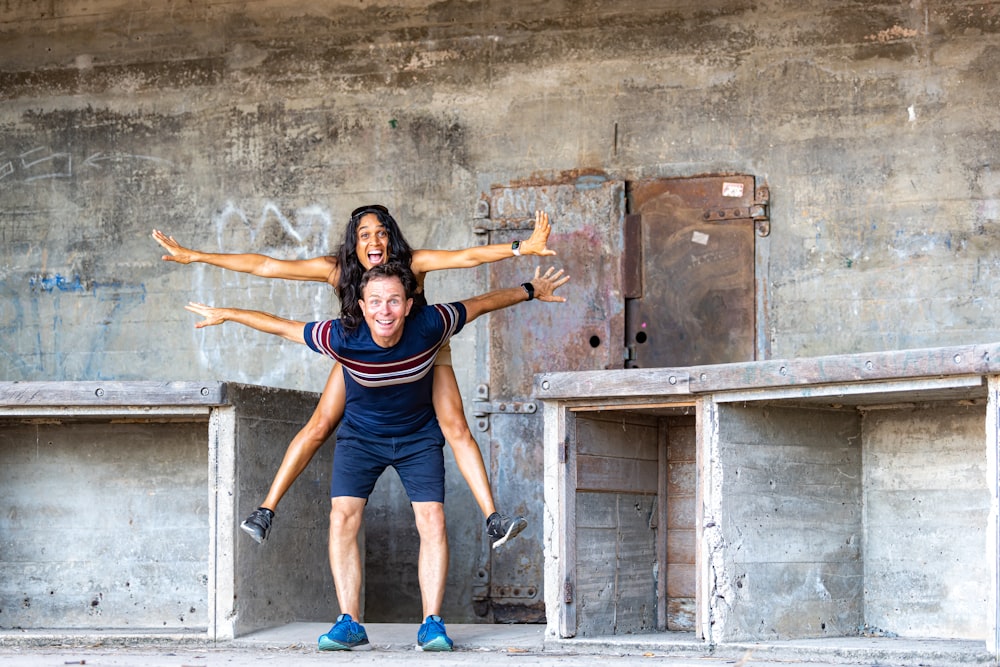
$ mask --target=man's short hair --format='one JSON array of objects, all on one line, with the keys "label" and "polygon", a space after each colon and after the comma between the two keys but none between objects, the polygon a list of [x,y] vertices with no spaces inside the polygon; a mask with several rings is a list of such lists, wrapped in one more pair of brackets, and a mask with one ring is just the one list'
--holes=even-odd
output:
[{"label": "man's short hair", "polygon": [[411,269],[402,263],[390,261],[386,263],[374,266],[366,271],[363,275],[359,287],[363,296],[365,288],[370,281],[374,279],[391,278],[398,278],[402,284],[407,299],[413,298],[416,291],[417,284],[416,279]]}]

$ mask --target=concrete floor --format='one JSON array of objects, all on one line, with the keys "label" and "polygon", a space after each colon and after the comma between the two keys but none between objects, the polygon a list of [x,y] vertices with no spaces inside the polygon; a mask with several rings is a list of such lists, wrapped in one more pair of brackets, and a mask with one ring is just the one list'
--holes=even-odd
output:
[{"label": "concrete floor", "polygon": [[458,649],[452,654],[433,654],[414,651],[417,624],[366,624],[373,651],[330,654],[316,651],[316,638],[330,628],[327,624],[295,623],[247,635],[225,645],[204,642],[196,635],[132,635],[89,633],[68,634],[7,632],[0,635],[0,664],[15,667],[83,664],[91,666],[196,667],[266,664],[277,667],[319,664],[335,660],[357,664],[472,664],[482,667],[504,664],[555,666],[599,662],[605,667],[638,664],[656,658],[656,664],[684,667],[724,665],[743,667],[783,667],[858,664],[862,665],[950,667],[960,665],[995,665],[983,642],[944,640],[915,640],[888,638],[845,638],[733,644],[711,650],[686,632],[592,638],[545,639],[543,625],[449,624],[447,628]]}]

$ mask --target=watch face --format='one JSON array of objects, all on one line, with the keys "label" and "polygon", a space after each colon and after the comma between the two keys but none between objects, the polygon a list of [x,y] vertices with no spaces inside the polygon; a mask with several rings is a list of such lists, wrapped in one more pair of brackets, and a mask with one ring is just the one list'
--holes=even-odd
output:
[{"label": "watch face", "polygon": [[521,241],[517,240],[513,242],[512,243],[511,247],[515,250],[519,248],[520,242]]}]

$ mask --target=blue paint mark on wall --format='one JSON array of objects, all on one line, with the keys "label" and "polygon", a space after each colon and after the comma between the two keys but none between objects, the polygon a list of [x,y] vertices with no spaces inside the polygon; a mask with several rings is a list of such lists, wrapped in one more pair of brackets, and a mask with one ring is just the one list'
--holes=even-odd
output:
[{"label": "blue paint mark on wall", "polygon": [[[49,276],[36,275],[29,277],[28,282],[31,289],[36,292],[55,293],[59,292],[84,294],[88,293],[102,300],[121,300],[122,298],[138,296],[139,302],[144,302],[146,291],[145,284],[133,285],[127,285],[121,281],[99,282],[91,280],[83,280],[79,275],[75,275],[71,280],[59,274]],[[98,295],[98,291],[111,289],[114,293]]]},{"label": "blue paint mark on wall", "polygon": [[79,276],[74,276],[73,280],[68,280],[61,275],[57,274],[54,276],[34,276],[29,279],[29,285],[34,289],[40,289],[46,292],[52,292],[57,290],[61,292],[82,292],[86,291],[81,281]]}]

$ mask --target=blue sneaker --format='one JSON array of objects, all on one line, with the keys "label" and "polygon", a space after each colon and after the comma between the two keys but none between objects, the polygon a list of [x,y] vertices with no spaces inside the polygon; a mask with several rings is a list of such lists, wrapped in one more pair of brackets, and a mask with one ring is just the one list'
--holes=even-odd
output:
[{"label": "blue sneaker", "polygon": [[453,650],[453,641],[448,637],[441,617],[437,615],[432,615],[427,617],[418,632],[417,638],[418,640],[417,649],[423,651],[449,651]]},{"label": "blue sneaker", "polygon": [[349,614],[341,614],[328,633],[320,636],[318,640],[319,651],[352,650],[368,650],[372,648],[369,642],[364,627],[353,620]]}]

